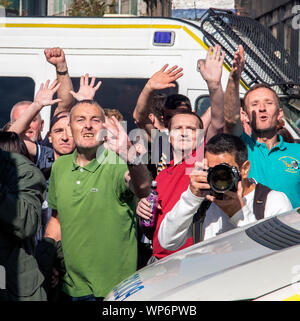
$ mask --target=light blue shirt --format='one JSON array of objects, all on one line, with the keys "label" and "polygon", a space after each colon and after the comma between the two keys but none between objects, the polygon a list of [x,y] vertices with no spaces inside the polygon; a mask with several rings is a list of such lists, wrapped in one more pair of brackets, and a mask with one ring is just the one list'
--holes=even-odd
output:
[{"label": "light blue shirt", "polygon": [[260,143],[253,138],[244,133],[241,136],[242,140],[246,143],[248,150],[248,158],[251,164],[250,168],[249,177],[253,177],[256,181],[267,186],[271,189],[285,193],[291,201],[293,208],[300,207],[300,144],[294,143],[288,143],[284,141],[282,137],[278,135],[279,143],[271,149],[269,150],[264,143]]}]

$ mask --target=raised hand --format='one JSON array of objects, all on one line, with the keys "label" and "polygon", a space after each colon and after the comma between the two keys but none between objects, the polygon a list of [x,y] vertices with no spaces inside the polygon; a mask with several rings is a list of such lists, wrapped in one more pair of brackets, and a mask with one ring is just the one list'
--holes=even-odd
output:
[{"label": "raised hand", "polygon": [[206,193],[206,191],[210,189],[210,186],[207,181],[207,171],[208,167],[206,158],[205,160],[204,158],[202,162],[195,162],[193,171],[190,175],[190,189],[192,193],[196,196],[201,197],[205,197]]},{"label": "raised hand", "polygon": [[130,148],[133,147],[134,148],[130,142],[128,136],[126,132],[122,126],[116,118],[117,117],[111,116],[110,121],[103,124],[103,127],[107,129],[108,133],[107,138],[107,142],[108,148],[118,154],[121,158],[127,162],[128,160],[128,155],[130,151]]},{"label": "raised hand", "polygon": [[38,103],[41,107],[55,104],[62,101],[61,99],[53,99],[54,94],[55,94],[60,86],[60,82],[59,84],[57,80],[54,80],[50,87],[49,86],[50,80],[47,80],[44,86],[43,82],[40,86],[39,90],[36,94],[35,98],[34,99],[34,103]]},{"label": "raised hand", "polygon": [[57,47],[53,48],[46,48],[44,51],[45,56],[47,61],[56,67],[58,71],[65,71],[67,68],[67,66],[64,52],[61,48]]},{"label": "raised hand", "polygon": [[207,83],[209,87],[212,85],[219,85],[219,84],[221,80],[223,63],[225,55],[225,51],[222,54],[220,45],[216,45],[213,50],[210,46],[207,55],[205,60],[202,59],[198,60],[198,67],[203,78]]},{"label": "raised hand", "polygon": [[95,77],[92,77],[90,84],[89,83],[89,74],[85,74],[85,76],[81,76],[80,81],[80,87],[77,93],[73,92],[75,91],[70,91],[70,93],[77,101],[81,101],[87,99],[92,100],[94,97],[96,92],[100,87],[102,83],[101,81],[98,82],[96,86],[95,85]]},{"label": "raised hand", "polygon": [[244,50],[242,45],[239,45],[234,57],[233,64],[231,71],[231,76],[234,80],[239,81],[241,77],[241,74],[244,68],[245,64]]},{"label": "raised hand", "polygon": [[173,87],[175,87],[175,85],[176,84],[172,83],[184,75],[183,74],[182,72],[183,68],[178,68],[178,66],[174,66],[168,69],[168,64],[165,64],[164,66],[149,79],[146,85],[147,86],[152,90],[159,90],[168,88]]}]

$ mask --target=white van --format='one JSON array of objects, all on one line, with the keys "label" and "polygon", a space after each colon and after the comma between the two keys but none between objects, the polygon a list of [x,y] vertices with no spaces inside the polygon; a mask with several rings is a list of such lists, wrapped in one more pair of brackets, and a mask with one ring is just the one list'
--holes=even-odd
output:
[{"label": "white van", "polygon": [[[203,80],[196,67],[197,59],[206,57],[207,46],[203,41],[203,35],[197,27],[183,21],[171,19],[127,18],[69,18],[65,17],[55,18],[7,18],[0,22],[0,96],[1,108],[0,113],[1,127],[8,121],[10,107],[19,100],[31,100],[38,89],[40,83],[48,79],[56,79],[55,68],[47,62],[44,56],[44,49],[50,47],[61,47],[65,52],[70,74],[74,83],[75,91],[78,87],[80,76],[86,73],[101,79],[102,85],[96,98],[104,108],[118,108],[127,120],[132,122],[132,114],[139,94],[149,77],[167,63],[171,66],[176,65],[183,67],[185,75],[177,81],[177,87],[169,92],[177,92],[189,96],[193,104],[203,96],[207,97],[208,93],[206,84]],[[50,108],[42,110],[42,116],[45,121],[45,127],[48,128],[50,113]],[[224,87],[228,78],[228,71],[225,70],[223,75]]]},{"label": "white van", "polygon": [[[128,122],[128,129],[132,129],[134,125],[132,115],[139,94],[149,77],[167,63],[171,66],[176,65],[183,67],[184,76],[177,80],[176,88],[168,89],[166,93],[178,93],[186,95],[190,98],[193,108],[201,115],[209,105],[209,100],[207,87],[196,67],[198,59],[205,58],[208,46],[212,45],[203,34],[198,24],[182,20],[169,18],[94,18],[48,17],[37,18],[21,17],[0,18],[0,128],[8,121],[11,107],[20,100],[32,100],[41,83],[48,79],[54,80],[56,76],[55,68],[45,61],[44,49],[51,47],[61,47],[65,52],[69,70],[74,86],[75,91],[78,90],[80,76],[88,73],[103,82],[95,98],[104,108],[118,108]],[[42,117],[45,121],[44,136],[48,129],[51,111],[49,106],[42,110]],[[230,68],[225,62],[222,83],[225,90]],[[241,96],[248,87],[241,81]],[[227,54],[226,63],[231,61]],[[294,131],[294,137],[299,136]]]}]

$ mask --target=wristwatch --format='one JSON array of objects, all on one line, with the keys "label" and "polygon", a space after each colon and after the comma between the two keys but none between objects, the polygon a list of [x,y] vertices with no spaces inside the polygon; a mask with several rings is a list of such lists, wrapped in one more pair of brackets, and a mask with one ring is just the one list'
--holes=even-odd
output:
[{"label": "wristwatch", "polygon": [[68,69],[66,69],[66,70],[61,72],[56,70],[56,73],[59,75],[66,75],[68,73]]}]

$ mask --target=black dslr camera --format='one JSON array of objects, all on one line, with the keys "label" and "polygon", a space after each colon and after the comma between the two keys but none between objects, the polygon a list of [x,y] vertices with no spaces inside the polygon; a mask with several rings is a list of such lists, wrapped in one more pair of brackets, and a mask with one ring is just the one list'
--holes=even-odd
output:
[{"label": "black dslr camera", "polygon": [[236,167],[228,165],[226,162],[221,164],[217,165],[208,169],[207,181],[211,188],[211,192],[210,195],[216,196],[216,199],[222,200],[224,193],[228,191],[237,192],[237,187],[238,183],[241,179],[240,173]]}]

